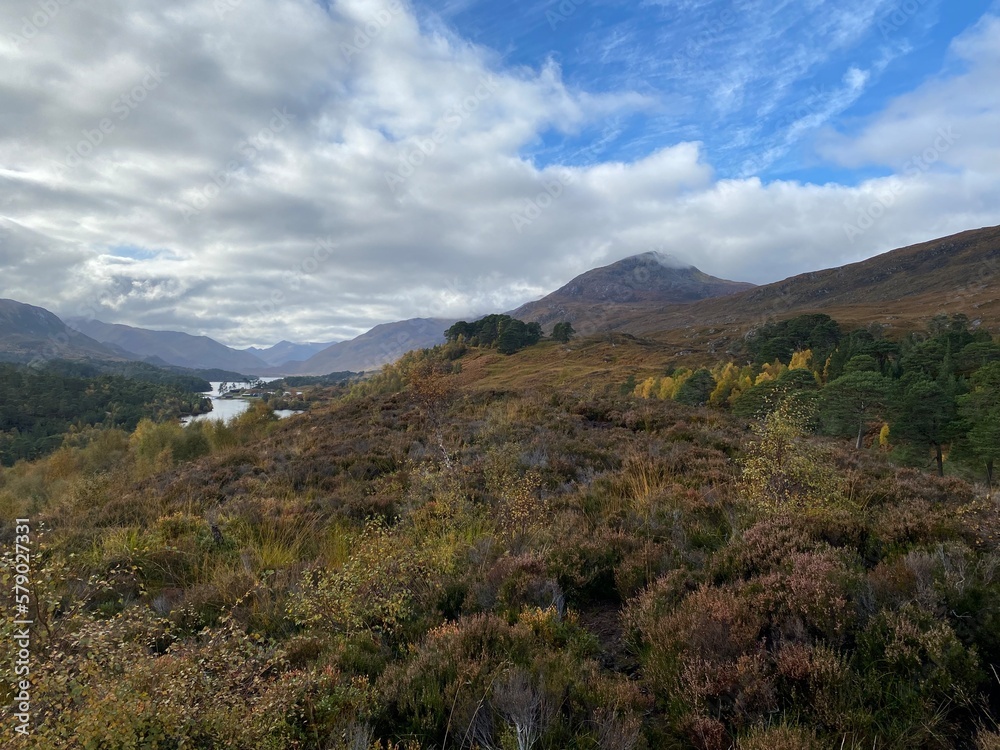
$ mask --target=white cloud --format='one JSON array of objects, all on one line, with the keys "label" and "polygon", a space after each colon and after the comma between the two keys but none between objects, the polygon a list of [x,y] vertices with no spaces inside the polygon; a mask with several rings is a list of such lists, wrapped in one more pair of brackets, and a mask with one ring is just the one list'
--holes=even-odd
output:
[{"label": "white cloud", "polygon": [[[886,152],[894,160],[955,118],[962,139],[945,158],[952,170],[927,170],[907,179],[871,227],[852,239],[844,229],[893,186],[883,179],[852,187],[718,179],[699,142],[679,142],[632,162],[604,161],[596,148],[592,166],[540,167],[522,156],[550,130],[574,133],[651,106],[650,98],[627,91],[599,96],[567,87],[554,62],[538,70],[501,68],[496,55],[439,30],[423,29],[408,8],[387,2],[334,2],[330,13],[309,0],[230,0],[231,11],[219,15],[212,3],[96,0],[66,6],[30,40],[0,46],[0,295],[111,321],[208,334],[233,345],[344,338],[391,319],[508,309],[559,286],[577,273],[630,254],[659,248],[718,276],[763,282],[808,269],[846,262],[908,242],[997,221],[999,189],[994,97],[984,91],[983,75],[995,61],[996,22],[988,21],[955,45],[969,72],[939,80],[895,102],[857,137],[832,138],[825,152],[842,163],[865,163]],[[848,67],[838,107],[867,84],[868,72]],[[15,18],[38,8],[29,0],[6,0]],[[122,258],[119,247],[158,251]],[[858,33],[845,21],[843,37]]]},{"label": "white cloud", "polygon": [[988,14],[974,27],[954,41],[951,46],[952,66],[960,71],[932,79],[914,91],[899,97],[870,121],[862,124],[857,134],[828,133],[820,148],[824,156],[846,167],[877,165],[903,170],[939,142],[942,132],[954,134],[955,142],[947,149],[939,149],[940,163],[935,167],[987,172],[996,175],[1000,169],[1000,146],[997,136],[1000,131],[1000,89],[996,85],[996,73],[1000,64],[1000,17]]}]

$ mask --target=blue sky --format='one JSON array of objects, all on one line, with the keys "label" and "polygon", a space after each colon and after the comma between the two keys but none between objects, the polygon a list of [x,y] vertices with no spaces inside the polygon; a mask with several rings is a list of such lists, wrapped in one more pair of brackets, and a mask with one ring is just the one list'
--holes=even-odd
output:
[{"label": "blue sky", "polygon": [[469,0],[95,0],[70,3],[5,0],[0,21],[0,295],[46,307],[62,315],[207,335],[234,346],[349,339],[380,323],[419,317],[459,318],[514,309],[592,268],[652,250],[668,253],[720,278],[763,283],[859,260],[906,245],[1000,222],[1000,1],[886,0],[582,0],[504,3]]},{"label": "blue sky", "polygon": [[858,120],[879,111],[890,98],[912,89],[945,67],[951,40],[977,22],[993,3],[986,0],[947,2],[940,0],[840,0],[836,2],[697,0],[512,0],[506,3],[484,0],[417,0],[428,26],[443,25],[464,39],[496,51],[501,66],[539,68],[554,61],[569,85],[591,92],[634,91],[650,98],[648,109],[628,115],[619,114],[574,133],[545,132],[524,153],[538,164],[587,163],[608,159],[634,160],[679,141],[698,140],[720,177],[759,176],[763,178],[854,184],[881,172],[879,168],[844,170],[823,163],[813,149],[814,140],[828,127],[850,130]]}]

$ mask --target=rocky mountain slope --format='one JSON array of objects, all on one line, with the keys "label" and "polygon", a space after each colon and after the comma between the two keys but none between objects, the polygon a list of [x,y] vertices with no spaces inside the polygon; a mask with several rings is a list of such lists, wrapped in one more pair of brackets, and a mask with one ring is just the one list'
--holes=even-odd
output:
[{"label": "rocky mountain slope", "polygon": [[578,328],[588,323],[595,328],[593,320],[601,320],[612,325],[617,318],[624,317],[639,306],[660,306],[668,304],[685,304],[705,299],[730,295],[754,288],[752,284],[721,279],[709,275],[668,255],[656,252],[648,252],[626,258],[610,265],[594,269],[575,278],[564,286],[539,300],[521,306],[508,314],[523,320],[539,322],[546,328],[562,320],[570,320]]},{"label": "rocky mountain slope", "polygon": [[0,299],[0,361],[17,362],[28,362],[40,359],[85,359],[122,360],[128,357],[69,327],[54,314],[42,308],[8,299]]}]

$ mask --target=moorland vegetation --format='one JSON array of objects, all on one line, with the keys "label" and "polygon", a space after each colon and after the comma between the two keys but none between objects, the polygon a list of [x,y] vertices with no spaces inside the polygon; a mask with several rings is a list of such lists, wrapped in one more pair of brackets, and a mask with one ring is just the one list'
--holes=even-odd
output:
[{"label": "moorland vegetation", "polygon": [[[887,342],[875,328],[844,332],[835,321],[816,317],[763,327],[725,362],[667,371],[656,348],[631,338],[542,341],[507,355],[462,331],[438,349],[413,352],[369,379],[345,385],[307,414],[279,422],[263,401],[230,423],[182,426],[168,421],[80,429],[47,456],[0,470],[0,539],[8,549],[15,517],[30,517],[37,536],[33,566],[33,746],[48,748],[600,748],[798,749],[825,748],[1000,748],[1000,557],[997,507],[984,482],[994,440],[1000,346],[960,318],[937,319],[923,335]],[[1,684],[11,684],[10,663],[3,663]]]}]

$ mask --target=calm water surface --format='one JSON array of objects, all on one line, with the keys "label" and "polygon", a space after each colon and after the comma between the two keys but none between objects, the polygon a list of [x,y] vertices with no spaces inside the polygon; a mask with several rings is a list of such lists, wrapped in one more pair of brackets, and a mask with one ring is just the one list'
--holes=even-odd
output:
[{"label": "calm water surface", "polygon": [[[243,399],[235,398],[227,399],[219,398],[219,391],[220,381],[211,382],[212,390],[206,394],[212,400],[213,410],[208,413],[181,418],[182,424],[188,424],[194,421],[227,421],[238,416],[249,409],[253,399]],[[280,418],[284,418],[303,412],[290,410],[275,410],[275,414]],[[264,382],[270,382],[278,378],[263,378]]]}]

